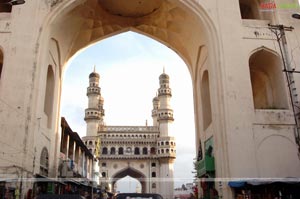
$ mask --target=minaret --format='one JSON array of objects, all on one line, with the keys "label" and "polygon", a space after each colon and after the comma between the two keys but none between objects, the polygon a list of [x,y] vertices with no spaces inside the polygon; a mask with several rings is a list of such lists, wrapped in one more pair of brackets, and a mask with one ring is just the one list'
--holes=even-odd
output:
[{"label": "minaret", "polygon": [[160,168],[159,175],[162,180],[159,187],[159,193],[166,199],[172,199],[174,194],[173,195],[174,189],[174,171],[173,164],[176,157],[176,152],[175,148],[176,144],[175,142],[175,138],[170,136],[172,134],[171,125],[174,120],[173,115],[173,110],[171,109],[170,100],[172,96],[171,88],[169,86],[169,76],[163,71],[159,78],[160,87],[158,90],[158,95],[159,105],[157,113],[158,119],[158,123],[160,132],[160,136],[158,140],[158,153],[160,164]]},{"label": "minaret", "polygon": [[155,96],[152,101],[153,103],[152,117],[153,121],[153,126],[156,126],[160,125],[158,123],[158,110],[159,106],[160,102],[159,104],[159,100],[156,94],[156,98]]},{"label": "minaret", "polygon": [[160,136],[163,137],[169,136],[171,132],[169,132],[170,126],[174,120],[173,117],[173,110],[171,109],[170,100],[172,96],[171,88],[169,86],[169,76],[163,70],[163,74],[160,75],[159,79],[160,87],[158,90],[158,97],[159,103],[158,114],[158,118],[160,130]]},{"label": "minaret", "polygon": [[89,136],[97,136],[99,125],[103,124],[104,111],[103,106],[104,101],[102,97],[101,96],[101,90],[99,86],[99,82],[100,76],[95,70],[95,66],[93,71],[89,76],[89,86],[87,89],[88,103],[88,107],[85,111],[85,118],[84,118],[87,124],[87,128],[86,135]]}]

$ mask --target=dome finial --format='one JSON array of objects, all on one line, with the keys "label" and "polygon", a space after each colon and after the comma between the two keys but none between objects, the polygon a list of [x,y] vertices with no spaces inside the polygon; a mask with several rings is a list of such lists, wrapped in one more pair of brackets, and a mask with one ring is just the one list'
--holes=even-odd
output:
[{"label": "dome finial", "polygon": [[96,65],[94,65],[94,68],[92,73],[90,73],[89,78],[94,78],[95,77],[99,79],[100,77],[100,76],[96,71]]},{"label": "dome finial", "polygon": [[163,66],[163,73],[165,73],[165,66]]}]

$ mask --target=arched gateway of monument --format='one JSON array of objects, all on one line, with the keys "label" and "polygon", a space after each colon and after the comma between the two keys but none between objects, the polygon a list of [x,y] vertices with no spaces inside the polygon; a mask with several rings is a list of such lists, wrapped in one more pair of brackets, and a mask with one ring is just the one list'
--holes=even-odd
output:
[{"label": "arched gateway of monument", "polygon": [[146,178],[147,177],[140,172],[129,167],[128,167],[124,169],[115,174],[112,178],[112,187],[115,187],[115,185],[119,179],[121,179],[127,176],[129,176],[138,180],[141,184],[141,193],[145,193],[149,193],[149,191],[147,192],[147,185],[149,182],[147,184]]},{"label": "arched gateway of monument", "polygon": [[[0,170],[6,176],[14,176],[20,179],[29,178],[40,172],[40,157],[44,148],[49,152],[49,177],[57,177],[59,157],[60,123],[60,98],[64,72],[70,59],[78,52],[98,41],[125,31],[134,31],[159,41],[177,52],[185,62],[190,72],[194,94],[195,119],[196,131],[195,140],[199,164],[213,157],[214,163],[211,168],[202,168],[198,175],[222,178],[242,178],[246,177],[263,178],[275,177],[279,178],[292,177],[299,177],[300,165],[294,133],[294,120],[285,80],[280,72],[282,68],[281,60],[271,32],[267,27],[267,23],[295,25],[295,35],[299,34],[299,24],[289,19],[290,12],[275,12],[271,15],[260,12],[259,4],[241,0],[221,1],[187,0],[135,0],[129,1],[101,0],[27,0],[25,4],[0,11],[0,76],[0,124],[3,143],[14,143],[1,145],[5,161],[1,161]],[[229,187],[227,181],[222,181],[217,188],[222,198],[233,198],[234,188]],[[297,42],[289,42],[288,48],[295,49]],[[30,185],[22,184],[23,196]],[[297,39],[291,34],[287,36],[289,41]],[[278,3],[287,3],[283,0],[277,0]],[[207,154],[203,155],[205,149],[209,149]],[[296,65],[300,65],[299,60],[295,60]]]},{"label": "arched gateway of monument", "polygon": [[97,163],[100,169],[99,176],[100,178],[99,183],[102,188],[113,192],[117,191],[114,186],[116,181],[128,175],[139,180],[142,186],[142,193],[158,193],[167,199],[174,198],[174,171],[173,164],[176,157],[176,143],[172,126],[174,120],[173,111],[171,104],[172,92],[169,75],[164,72],[159,76],[159,87],[157,90],[157,95],[152,99],[153,107],[152,112],[153,125],[137,126],[109,126],[104,121],[105,112],[104,105],[104,97],[101,93],[101,86],[100,76],[95,70],[89,76],[89,85],[87,89],[88,104],[84,119],[87,125],[86,131],[86,135],[82,138],[85,144],[98,160]]}]

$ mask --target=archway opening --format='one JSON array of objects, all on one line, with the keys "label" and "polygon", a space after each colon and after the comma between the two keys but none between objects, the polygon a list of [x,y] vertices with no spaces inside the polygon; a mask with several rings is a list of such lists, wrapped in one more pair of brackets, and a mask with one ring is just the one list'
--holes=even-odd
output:
[{"label": "archway opening", "polygon": [[287,109],[288,107],[286,88],[284,78],[282,71],[281,61],[278,55],[271,51],[266,48],[260,48],[250,56],[249,60],[249,64],[251,80],[252,89],[254,105],[254,109]]},{"label": "archway opening", "polygon": [[129,193],[127,192],[134,193],[141,193],[142,191],[142,186],[140,182],[134,178],[130,177],[131,176],[127,176],[119,180],[115,183],[115,187],[114,188],[115,192],[120,193]]},{"label": "archway opening", "polygon": [[125,192],[142,193],[146,193],[147,180],[146,179],[145,175],[141,172],[133,168],[129,167],[126,168],[113,175],[112,180],[113,178],[112,183],[113,191],[116,192]]},{"label": "archway opening", "polygon": [[[218,38],[213,24],[204,9],[197,3],[193,1],[168,0],[164,1],[151,1],[147,0],[137,1],[132,1],[127,5],[122,8],[117,8],[112,1],[102,0],[91,0],[82,2],[77,0],[73,0],[56,5],[55,9],[49,18],[49,22],[45,26],[44,33],[41,39],[49,39],[49,43],[43,42],[45,53],[45,58],[40,65],[42,65],[54,63],[55,67],[56,93],[59,93],[67,66],[69,61],[75,57],[75,55],[99,41],[119,34],[123,32],[132,31],[136,32],[158,41],[171,49],[179,55],[186,65],[184,66],[188,69],[190,80],[181,80],[175,81],[184,88],[183,83],[191,83],[196,91],[200,90],[198,82],[202,73],[201,68],[204,60],[209,72],[214,78],[210,79],[210,83],[216,87],[211,94],[211,99],[215,104],[220,98],[216,97],[218,90],[219,83],[217,80],[220,73],[216,71],[220,64],[218,49]],[[60,95],[58,94],[55,99],[53,107],[56,118],[52,123],[59,121],[59,111]],[[201,97],[194,95],[194,104],[192,98],[186,105],[201,104]],[[197,123],[202,124],[203,116],[200,115],[201,111],[195,109]],[[140,13],[136,13],[131,10],[140,1],[142,8],[137,10],[143,11]],[[91,66],[95,64],[86,62],[78,64],[82,66]],[[196,137],[199,138],[201,128],[198,128]],[[188,144],[191,150],[195,151],[195,146]],[[97,53],[93,55],[102,58],[102,53]],[[207,50],[202,53],[201,46],[205,46]],[[174,71],[173,65],[167,71]],[[222,117],[220,114],[212,114],[213,116]],[[73,109],[73,113],[78,113],[78,109]],[[215,122],[222,121],[217,119],[211,119]],[[186,132],[189,130],[185,129],[181,132]],[[140,81],[135,83],[140,86]],[[136,89],[136,92],[141,92],[141,90]],[[74,86],[78,82],[75,79]],[[178,115],[174,116],[178,121]],[[187,146],[186,142],[181,144]],[[182,154],[181,157],[188,157]],[[128,96],[128,92],[123,97]],[[192,135],[194,131],[189,131]],[[150,2],[151,6],[146,5]],[[119,85],[123,83],[118,81]],[[74,98],[68,101],[72,102]],[[188,115],[194,115],[194,112]],[[194,154],[188,153],[194,157]],[[188,143],[196,143],[192,141]],[[153,151],[151,154],[157,153]],[[180,143],[176,145],[179,147]]]},{"label": "archway opening", "polygon": [[[165,66],[165,71],[170,77],[170,85],[173,95],[171,101],[171,108],[175,111],[173,127],[171,133],[177,140],[177,158],[174,165],[176,179],[190,179],[186,182],[191,182],[193,177],[192,171],[193,167],[192,161],[195,156],[195,150],[193,145],[187,145],[186,142],[193,143],[195,131],[194,126],[192,85],[190,75],[183,60],[173,51],[168,48],[164,45],[146,36],[130,31],[103,40],[93,45],[80,53],[77,57],[73,58],[65,74],[63,91],[62,96],[62,114],[81,136],[86,136],[86,124],[84,120],[84,110],[88,105],[86,91],[89,84],[88,79],[89,74],[93,71],[93,65],[96,64],[96,70],[100,76],[99,84],[104,102],[105,115],[104,120],[107,126],[146,126],[146,120],[149,127],[153,124],[151,113],[153,108],[152,99],[156,96],[156,92],[159,87],[159,77]],[[139,146],[130,148],[130,152],[121,145],[116,146],[114,145],[108,146],[102,145],[101,154],[105,156],[116,155],[120,157],[124,157],[131,153],[136,156],[143,155],[155,157],[157,154],[157,147]],[[150,138],[144,135],[143,142]],[[129,135],[124,134],[126,138],[122,136],[121,140],[126,139]],[[177,182],[178,186],[185,182]],[[74,117],[74,110],[76,110],[76,117]],[[165,145],[170,145],[169,140]],[[182,134],[185,130],[188,134]],[[190,162],[189,166],[185,163]],[[106,135],[111,137],[114,135]],[[70,99],[77,99],[76,101]]]}]

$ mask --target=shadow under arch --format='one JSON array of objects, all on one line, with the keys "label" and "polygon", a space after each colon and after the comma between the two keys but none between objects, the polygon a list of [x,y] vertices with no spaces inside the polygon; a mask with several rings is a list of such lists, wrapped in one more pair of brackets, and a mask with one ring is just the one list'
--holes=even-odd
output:
[{"label": "shadow under arch", "polygon": [[126,167],[128,168],[123,169],[112,176],[112,182],[111,180],[112,186],[113,188],[115,184],[115,183],[123,178],[127,176],[129,176],[137,180],[141,183],[142,191],[142,193],[146,193],[146,176],[142,173],[139,171],[131,167]]},{"label": "shadow under arch", "polygon": [[249,66],[254,106],[255,109],[288,109],[288,99],[287,92],[285,86],[285,79],[282,70],[284,68],[281,56],[275,51],[264,46],[262,46],[252,51],[249,57]]},{"label": "shadow under arch", "polygon": [[[100,38],[91,42],[90,44],[79,50],[75,53],[71,55],[71,56],[65,65],[66,69],[75,57],[76,57],[82,52],[88,48],[94,45],[96,45],[100,42],[106,39],[108,39],[112,37],[117,36],[120,34],[129,32],[133,32],[144,36],[154,40],[160,43],[169,48],[177,54],[184,62],[188,67],[190,74],[192,73],[191,69],[189,66],[190,64],[188,60],[185,56],[174,47],[165,41],[161,40],[161,39],[154,36],[150,34],[137,29],[138,28],[132,27],[128,27],[126,28],[122,28],[124,29],[112,33],[102,38]],[[63,70],[65,70],[64,68]]]},{"label": "shadow under arch", "polygon": [[[67,50],[67,53],[62,52],[63,56],[61,58],[62,64],[66,63],[77,53],[83,50],[87,47],[101,40],[124,32],[131,31],[144,35],[160,42],[170,48],[175,52],[183,59],[191,73],[195,70],[191,68],[196,66],[196,59],[191,58],[192,51],[196,51],[196,49],[180,49],[180,47],[190,46],[186,43],[181,41],[181,46],[179,47],[171,43],[179,38],[189,37],[194,34],[197,37],[203,37],[201,44],[205,39],[210,45],[210,54],[215,54],[214,59],[223,59],[220,55],[219,48],[220,44],[219,39],[219,34],[217,33],[215,25],[205,9],[198,2],[193,0],[189,1],[181,1],[177,0],[175,1],[164,1],[175,6],[182,8],[181,15],[190,15],[191,21],[194,21],[193,28],[188,34],[182,35],[178,35],[172,34],[177,27],[172,27],[173,23],[166,26],[170,26],[171,33],[168,37],[169,41],[167,41],[161,36],[169,30],[164,27],[158,27],[160,34],[160,36],[153,35],[152,28],[157,28],[153,25],[142,22],[137,24],[136,21],[128,23],[126,26],[121,27],[117,30],[114,30],[101,36],[93,34],[94,39],[90,39],[89,41],[80,41],[82,46]],[[84,5],[86,8],[89,1],[91,5],[97,4],[95,0],[88,1],[84,0],[72,0],[68,1],[64,1],[57,3],[46,17],[45,22],[44,22],[39,40],[43,43],[49,36],[56,39],[57,41],[61,42],[59,38],[51,34],[53,26],[66,15],[74,11],[79,6]],[[149,26],[148,29],[151,29],[150,31],[144,31],[140,29],[140,27]],[[210,65],[219,66],[220,61],[215,61]],[[73,46],[76,39],[72,39],[72,44]],[[179,31],[185,31],[182,26]],[[120,26],[116,22],[113,26]],[[113,21],[119,20],[118,18],[114,18]],[[179,20],[174,17],[173,21]],[[199,27],[200,31],[195,31]],[[69,14],[67,17],[70,18]],[[79,36],[81,33],[78,33]]]}]

